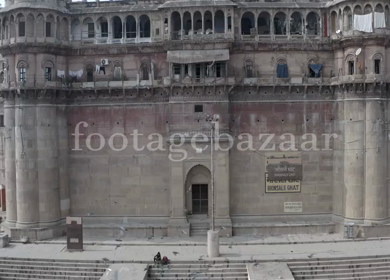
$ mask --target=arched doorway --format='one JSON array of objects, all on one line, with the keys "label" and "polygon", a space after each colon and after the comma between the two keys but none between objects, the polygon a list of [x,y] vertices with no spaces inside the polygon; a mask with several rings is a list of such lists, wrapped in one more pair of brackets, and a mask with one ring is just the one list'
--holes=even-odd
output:
[{"label": "arched doorway", "polygon": [[211,174],[210,170],[206,167],[202,165],[197,165],[190,170],[187,175],[185,184],[186,202],[186,208],[188,213],[194,215],[209,215],[211,208],[211,184],[210,186],[211,178]]}]

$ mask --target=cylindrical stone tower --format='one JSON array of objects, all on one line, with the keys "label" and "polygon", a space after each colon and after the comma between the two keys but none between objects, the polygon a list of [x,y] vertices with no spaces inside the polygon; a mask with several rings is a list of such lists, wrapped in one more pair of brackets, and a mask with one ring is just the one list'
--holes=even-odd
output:
[{"label": "cylindrical stone tower", "polygon": [[344,103],[344,155],[344,184],[345,188],[344,193],[345,200],[344,211],[344,217],[348,222],[364,223],[364,190],[365,186],[364,173],[364,167],[365,155],[364,151],[365,117],[365,105],[364,100],[345,100]]},{"label": "cylindrical stone tower", "polygon": [[39,189],[37,159],[38,154],[37,147],[37,125],[36,110],[35,106],[30,106],[22,104],[19,104],[15,109],[15,117],[16,121],[15,134],[16,158],[16,170],[17,210],[18,216],[17,223],[17,227],[22,228],[29,228],[38,227],[40,218],[39,215],[41,204],[39,200]]},{"label": "cylindrical stone tower", "polygon": [[382,223],[387,222],[388,202],[387,169],[387,146],[386,129],[385,102],[377,100],[366,100],[366,134],[366,151],[365,174],[365,180],[366,184],[365,193],[365,221],[369,223]]},{"label": "cylindrical stone tower", "polygon": [[5,138],[5,172],[6,200],[6,221],[8,226],[13,227],[16,225],[17,218],[16,182],[15,155],[15,111],[13,102],[5,102],[4,109]]}]

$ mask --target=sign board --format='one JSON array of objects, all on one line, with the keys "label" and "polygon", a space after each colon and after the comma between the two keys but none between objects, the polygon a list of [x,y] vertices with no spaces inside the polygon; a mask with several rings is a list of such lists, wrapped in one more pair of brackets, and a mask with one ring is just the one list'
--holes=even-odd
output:
[{"label": "sign board", "polygon": [[301,192],[302,169],[301,152],[275,152],[273,153],[267,153],[265,157],[266,175],[265,173],[266,187],[266,193],[297,193]]},{"label": "sign board", "polygon": [[67,217],[66,219],[67,231],[67,249],[70,250],[83,250],[83,237],[82,218],[80,217]]},{"label": "sign board", "polygon": [[284,212],[296,213],[304,211],[303,210],[303,203],[301,202],[284,202]]}]

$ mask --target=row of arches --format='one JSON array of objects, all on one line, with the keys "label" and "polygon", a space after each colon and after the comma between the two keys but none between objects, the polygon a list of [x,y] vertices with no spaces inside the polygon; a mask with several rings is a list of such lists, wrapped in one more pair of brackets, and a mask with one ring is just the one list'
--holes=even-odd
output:
[{"label": "row of arches", "polygon": [[35,15],[31,13],[27,14],[20,13],[15,16],[13,15],[0,19],[1,37],[2,40],[6,40],[14,38],[23,37],[34,38],[36,37],[41,38],[45,37],[59,39],[57,40],[69,41],[69,22],[66,17],[62,18],[49,14],[46,17],[42,14]]},{"label": "row of arches", "polygon": [[337,30],[348,31],[353,29],[353,15],[364,15],[369,14],[374,12],[379,13],[385,13],[386,26],[389,27],[390,23],[390,14],[389,5],[384,6],[380,2],[373,7],[371,4],[366,4],[364,7],[358,4],[351,8],[350,6],[346,6],[342,9],[336,10],[331,11],[331,34],[335,34]]},{"label": "row of arches", "polygon": [[170,18],[171,22],[170,31],[172,35],[172,39],[177,39],[184,35],[201,34],[227,33],[225,32],[231,29],[232,21],[231,16],[226,17],[225,12],[221,10],[217,10],[214,14],[210,11],[206,11],[203,13],[199,11],[195,11],[193,14],[187,11],[182,14],[176,11],[172,13]]},{"label": "row of arches", "polygon": [[73,41],[90,38],[107,38],[109,37],[113,39],[134,38],[151,38],[151,25],[149,16],[144,14],[138,17],[137,18],[131,15],[127,16],[122,23],[120,16],[115,16],[108,20],[106,17],[102,16],[95,21],[90,17],[85,18],[82,22],[76,18],[71,23],[71,33]]},{"label": "row of arches", "polygon": [[281,12],[276,13],[272,19],[270,14],[267,12],[261,12],[258,17],[256,23],[254,13],[248,11],[243,14],[241,18],[241,35],[268,35],[272,34],[279,35],[288,35],[288,31],[290,35],[302,35],[305,33],[308,35],[319,35],[320,31],[320,18],[318,14],[314,12],[307,13],[306,19],[300,12],[293,12],[290,16],[289,22],[285,13]]}]

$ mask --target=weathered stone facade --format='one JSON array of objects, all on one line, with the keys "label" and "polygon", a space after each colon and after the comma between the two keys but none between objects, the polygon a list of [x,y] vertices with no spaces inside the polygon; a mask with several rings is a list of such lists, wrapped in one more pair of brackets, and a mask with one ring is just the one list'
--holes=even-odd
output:
[{"label": "weathered stone facade", "polygon": [[[216,222],[222,234],[251,234],[299,232],[298,225],[312,223],[312,232],[332,231],[335,223],[347,221],[362,225],[387,224],[389,216],[388,191],[388,106],[390,53],[388,49],[390,29],[389,1],[284,1],[280,2],[196,1],[105,1],[89,2],[8,0],[0,12],[1,40],[0,52],[3,58],[1,93],[3,105],[0,112],[4,117],[4,178],[0,177],[7,190],[7,228],[13,237],[29,234],[31,238],[42,239],[62,234],[65,216],[84,216],[86,233],[92,235],[115,235],[115,224],[125,225],[134,236],[186,236],[191,234],[191,222],[194,218],[192,185],[211,185],[210,143],[197,142],[206,149],[201,154],[193,149],[187,140],[198,131],[210,136],[206,115],[220,114],[220,132],[229,132],[239,143],[239,134],[253,134],[256,151],[239,151],[236,144],[230,151],[215,151],[214,173],[215,177]],[[257,138],[261,134],[275,134],[268,147],[275,145],[279,151],[280,136],[287,133],[296,136],[298,148],[307,140],[301,137],[306,133],[316,134],[318,151],[302,151],[303,176],[300,193],[265,193],[266,152],[258,150],[265,140]],[[384,13],[386,28],[373,28],[373,32],[353,31],[353,16],[372,12]],[[163,151],[134,150],[131,134],[139,130],[139,147],[151,143],[150,134],[159,132],[163,137]],[[169,139],[176,132],[187,136],[182,148],[189,154],[184,161],[172,161],[169,156],[180,157],[180,153],[171,153],[169,148],[175,148]],[[119,152],[107,146],[111,136],[119,132],[129,137],[129,146]],[[97,152],[87,148],[88,134],[101,133],[107,145]],[[302,202],[302,213],[285,213],[284,202]],[[271,229],[268,224],[296,223],[289,228]],[[288,64],[287,76],[277,74],[278,65]],[[336,133],[338,138],[326,143],[324,134]],[[79,148],[75,149],[75,131],[80,127]],[[112,144],[119,150],[124,143],[117,137]],[[102,139],[92,137],[91,145],[98,148]],[[309,65],[323,65],[319,76]],[[195,105],[204,105],[198,112]]]}]

